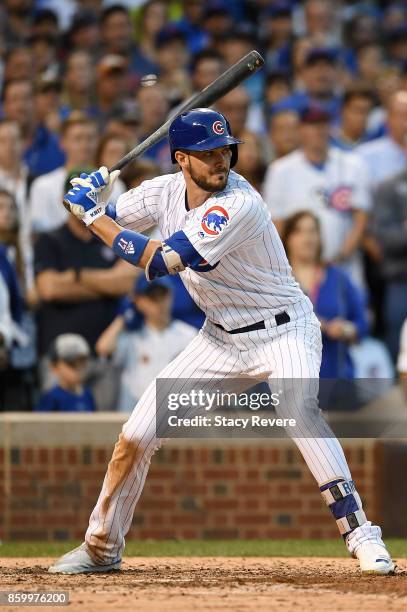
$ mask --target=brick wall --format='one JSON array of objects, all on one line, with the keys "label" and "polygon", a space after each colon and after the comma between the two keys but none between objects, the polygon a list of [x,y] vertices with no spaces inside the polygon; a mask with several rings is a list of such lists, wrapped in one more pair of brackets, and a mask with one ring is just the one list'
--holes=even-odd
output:
[{"label": "brick wall", "polygon": [[[146,486],[133,521],[130,537],[144,538],[320,538],[337,537],[337,530],[329,511],[323,503],[313,478],[294,445],[288,441],[240,440],[197,441],[174,440],[157,452],[153,458]],[[0,500],[0,537],[5,540],[60,539],[82,539],[87,525],[89,514],[96,500],[120,425],[119,418],[111,424],[104,415],[105,434],[98,436],[93,422],[90,436],[83,421],[65,423],[61,433],[61,422],[55,421],[53,430],[42,431],[40,421],[28,424],[14,425],[0,451],[0,480],[3,491]],[[375,440],[349,440],[345,445],[345,451],[370,517],[377,521],[378,500],[374,497],[379,487],[374,486],[376,447]]]}]

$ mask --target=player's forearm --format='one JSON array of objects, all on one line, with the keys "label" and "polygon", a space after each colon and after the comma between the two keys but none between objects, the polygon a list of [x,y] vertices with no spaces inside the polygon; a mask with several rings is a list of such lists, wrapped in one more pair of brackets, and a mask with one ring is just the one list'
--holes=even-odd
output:
[{"label": "player's forearm", "polygon": [[[109,217],[103,216],[93,222],[90,228],[95,235],[99,238],[107,245],[114,250],[117,255],[127,261],[130,261],[126,256],[126,252],[124,248],[122,251],[120,249],[116,250],[114,246],[117,239],[125,230]],[[161,244],[161,242],[157,240],[150,240],[146,239],[146,245],[145,245],[136,266],[144,269],[157,249]],[[134,232],[132,233],[135,237],[143,235]]]},{"label": "player's forearm", "polygon": [[345,240],[340,253],[340,259],[346,259],[352,255],[356,249],[360,247],[364,234],[365,234],[368,218],[366,213],[362,211],[354,211],[354,223],[352,228]]}]

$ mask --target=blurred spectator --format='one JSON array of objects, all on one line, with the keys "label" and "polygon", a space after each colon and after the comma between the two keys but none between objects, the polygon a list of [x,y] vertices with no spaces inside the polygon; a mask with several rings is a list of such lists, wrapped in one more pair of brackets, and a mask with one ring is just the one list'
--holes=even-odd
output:
[{"label": "blurred spectator", "polygon": [[97,130],[95,122],[79,111],[74,111],[63,123],[61,129],[61,146],[66,155],[65,164],[53,171],[38,178],[32,183],[30,195],[30,206],[31,226],[33,232],[49,231],[62,225],[67,218],[68,214],[62,204],[65,183],[67,174],[78,168],[91,168],[94,164],[94,159],[97,143]]},{"label": "blurred spectator", "polygon": [[344,39],[352,49],[356,49],[365,44],[374,42],[378,40],[378,34],[380,34],[380,26],[376,19],[376,15],[364,12],[357,14],[346,24]]},{"label": "blurred spectator", "polygon": [[49,352],[52,373],[57,383],[50,389],[42,394],[36,407],[36,411],[47,412],[92,412],[96,410],[95,401],[91,390],[84,386],[90,353],[89,345],[83,337],[78,334],[66,333],[58,336],[54,341]]},{"label": "blurred spectator", "polygon": [[171,283],[168,278],[160,278],[148,283],[143,273],[136,280],[134,289],[133,302],[145,320],[140,331],[130,331],[124,332],[124,318],[114,321],[110,327],[106,329],[97,342],[96,348],[99,355],[106,356],[114,353],[114,362],[122,368],[120,395],[118,410],[130,412],[152,380],[158,375],[163,368],[183,350],[196,335],[197,330],[189,325],[180,321],[171,321],[171,312],[172,292]]},{"label": "blurred spectator", "polygon": [[367,128],[369,115],[373,108],[375,103],[375,99],[371,90],[359,88],[354,88],[346,91],[342,100],[341,112],[339,125],[333,128],[333,136],[331,140],[332,144],[346,151],[350,151],[363,142],[371,139],[368,133]]},{"label": "blurred spectator", "polygon": [[280,1],[269,5],[261,16],[263,28],[263,41],[265,48],[265,57],[267,64],[268,70],[289,70],[291,67],[291,46],[293,35],[292,4],[288,1]]},{"label": "blurred spectator", "polygon": [[20,231],[19,241],[19,245],[22,250],[28,249],[30,242],[30,233],[31,229],[27,201],[27,194],[29,175],[28,169],[26,165],[22,160],[22,143],[19,125],[15,122],[4,120],[0,120],[0,189],[4,190],[13,195],[17,206]]},{"label": "blurred spectator", "polygon": [[335,19],[335,4],[330,0],[306,0],[304,3],[304,22],[306,35],[310,37],[319,45],[333,45],[338,43],[340,34],[338,27],[339,21]]},{"label": "blurred spectator", "polygon": [[33,84],[28,80],[13,80],[4,84],[3,91],[3,110],[4,118],[19,123],[24,145],[24,159],[27,164],[32,175],[37,176],[53,170],[64,162],[64,156],[59,146],[57,137],[43,125],[37,123],[33,110],[34,106],[34,93]]},{"label": "blurred spectator", "polygon": [[32,35],[47,36],[54,37],[52,38],[57,39],[60,33],[59,28],[58,16],[55,12],[50,9],[45,9],[45,8],[36,11],[32,18],[31,33]]},{"label": "blurred spectator", "polygon": [[87,9],[83,9],[76,12],[72,21],[70,29],[67,35],[68,45],[69,49],[86,51],[92,53],[97,50],[100,40],[100,31],[97,17],[93,11]]},{"label": "blurred spectator", "polygon": [[212,82],[221,75],[225,67],[223,58],[221,54],[210,48],[201,51],[192,58],[191,67],[191,78],[192,88],[194,92],[200,92]]},{"label": "blurred spectator", "polygon": [[15,199],[11,193],[0,188],[0,245],[5,251],[9,260],[12,262],[18,279],[17,284],[21,283],[21,286],[24,286],[26,273],[25,266],[25,259],[22,258],[25,253],[25,249],[30,247],[20,237],[19,232],[18,211]]},{"label": "blurred spectator", "polygon": [[[38,348],[40,356],[45,356],[52,342],[59,334],[72,332],[81,334],[88,342],[93,353],[96,340],[113,319],[117,309],[117,297],[125,294],[129,291],[134,279],[135,269],[125,262],[120,261],[116,263],[114,254],[92,235],[83,223],[70,214],[66,223],[58,229],[48,233],[41,234],[36,241],[34,257],[37,290],[40,302],[37,312],[38,340]],[[117,389],[114,371],[108,363],[101,363],[92,356],[90,364],[89,381],[100,410],[110,410],[115,400]],[[45,379],[44,386],[48,386],[49,381]]]},{"label": "blurred spectator", "polygon": [[292,89],[289,75],[287,73],[279,71],[269,72],[267,76],[265,86],[265,93],[266,113],[275,105],[292,94]]},{"label": "blurred spectator", "polygon": [[[138,18],[137,36],[138,46],[137,58],[132,65],[132,69],[140,76],[151,73],[157,74],[158,70],[157,44],[157,39],[160,32],[167,23],[167,4],[162,0],[148,0],[141,8]],[[177,69],[175,64],[172,69]]]},{"label": "blurred spectator", "polygon": [[[216,3],[213,8],[209,7],[205,12],[202,21],[202,26],[207,33],[212,44],[222,43],[233,31],[237,27],[239,30],[239,24],[234,24],[233,18],[228,10],[220,5],[216,6]],[[243,28],[250,25],[248,24],[244,24]]]},{"label": "blurred spectator", "polygon": [[[255,30],[242,26],[234,26],[227,34],[223,35],[216,45],[217,50],[220,51],[225,60],[227,66],[231,66],[237,62],[245,55],[258,46],[258,44]],[[241,86],[246,90],[250,97],[250,101],[254,103],[263,103],[264,70],[260,70],[251,76],[250,78],[243,82]]]},{"label": "blurred spectator", "polygon": [[309,211],[302,211],[291,216],[286,221],[282,237],[294,276],[313,303],[315,312],[320,321],[323,341],[322,358],[320,374],[321,378],[354,378],[354,370],[349,351],[350,344],[357,342],[367,334],[367,323],[361,294],[342,270],[334,266],[324,264],[321,259],[322,248],[319,219]]},{"label": "blurred spectator", "polygon": [[395,27],[391,29],[387,32],[387,53],[390,61],[400,65],[407,60],[407,24],[405,23]]},{"label": "blurred spectator", "polygon": [[243,140],[247,129],[247,123],[250,104],[250,98],[246,90],[242,87],[238,86],[221,98],[216,103],[216,108],[227,117],[231,128],[231,132],[235,135],[235,137]]},{"label": "blurred spectator", "polygon": [[28,37],[30,33],[32,9],[32,0],[4,0],[5,11],[2,17],[4,19],[3,26],[3,33],[6,48],[11,48],[24,42]]},{"label": "blurred spectator", "polygon": [[381,270],[385,283],[385,290],[384,313],[386,340],[392,356],[396,360],[399,348],[399,338],[402,325],[407,316],[407,169],[401,173],[379,185],[375,193],[373,213],[373,228],[374,234],[378,241],[382,255],[380,263]]},{"label": "blurred spectator", "polygon": [[125,108],[127,89],[127,82],[126,78],[127,68],[127,62],[121,55],[104,55],[97,66],[96,75],[97,75],[96,86],[97,99],[96,114],[102,128],[105,122],[113,113],[124,112]]},{"label": "blurred spectator", "polygon": [[300,81],[297,85],[295,93],[284,101],[288,104],[296,108],[300,111],[308,106],[315,106],[320,108],[331,114],[333,120],[338,116],[340,105],[340,100],[337,89],[338,85],[338,56],[337,51],[329,48],[319,48],[315,47],[307,51],[305,56],[304,63],[299,72],[296,76]]},{"label": "blurred spectator", "polygon": [[176,22],[176,27],[178,28],[185,34],[188,46],[191,53],[195,53],[199,52],[207,46],[209,41],[208,34],[201,25],[205,9],[205,4],[204,0],[182,0],[182,12],[183,16],[180,20]]},{"label": "blurred spectator", "polygon": [[29,47],[31,59],[31,77],[34,71],[36,75],[48,75],[56,77],[59,70],[59,64],[57,56],[58,49],[57,46],[57,42],[53,36],[41,34],[32,35],[29,40]]},{"label": "blurred spectator", "polygon": [[[111,169],[118,161],[128,153],[129,147],[126,140],[113,134],[106,134],[100,139],[95,156],[95,167],[98,168],[104,166]],[[121,175],[115,182],[111,196],[111,200],[114,204],[119,196],[126,191],[126,188]]]},{"label": "blurred spectator", "polygon": [[17,326],[21,321],[23,305],[19,285],[19,277],[22,271],[22,257],[17,235],[17,212],[15,202],[11,194],[4,190],[0,190],[0,248],[2,259],[0,271],[8,287],[12,317]]},{"label": "blurred spectator", "polygon": [[297,149],[300,143],[299,138],[299,115],[297,111],[288,109],[284,111],[283,107],[281,110],[275,110],[271,115],[269,122],[269,130],[268,134],[271,147],[271,156],[273,161],[290,153]]},{"label": "blurred spectator", "polygon": [[407,318],[403,325],[400,338],[400,344],[397,365],[397,369],[401,379],[404,392],[407,401]]},{"label": "blurred spectator", "polygon": [[191,95],[191,90],[189,78],[186,69],[189,57],[184,36],[181,32],[174,29],[167,28],[158,35],[156,45],[156,54],[159,73],[159,80],[161,85],[166,88],[167,98],[171,107],[180,103]]},{"label": "blurred spectator", "polygon": [[138,110],[130,111],[124,113],[113,113],[106,123],[104,133],[107,135],[113,135],[127,141],[129,144],[130,148],[135,146],[138,141],[139,115]]},{"label": "blurred spectator", "polygon": [[51,132],[59,133],[61,125],[61,87],[60,82],[53,78],[39,77],[35,83],[34,105],[36,117],[39,123]]},{"label": "blurred spectator", "polygon": [[[106,7],[103,11],[100,18],[100,32],[102,51],[103,55],[120,55],[125,58],[130,70],[139,74],[145,74],[144,67],[140,73],[140,67],[139,63],[140,57],[140,53],[134,41],[133,27],[130,18],[128,10],[120,4],[114,4]],[[146,71],[151,73],[151,70]]]},{"label": "blurred spectator", "polygon": [[11,49],[5,56],[4,77],[4,81],[7,82],[13,80],[23,80],[32,78],[33,66],[32,58],[30,48],[27,46],[18,46]]},{"label": "blurred spectator", "polygon": [[[158,129],[166,120],[169,110],[169,106],[164,87],[158,83],[150,86],[140,87],[137,92],[137,101],[140,114],[139,135],[138,139],[140,143],[148,136]],[[151,147],[144,153],[144,157],[152,160],[159,165],[163,172],[169,171],[172,167],[168,141],[164,139]]]},{"label": "blurred spectator", "polygon": [[[371,187],[376,188],[384,181],[403,171],[407,166],[407,92],[399,91],[390,96],[387,108],[388,115],[387,120],[388,134],[358,147],[357,152],[366,162],[369,170]],[[377,241],[378,237],[369,232],[364,240],[365,258],[365,273],[371,296],[371,304],[375,314],[375,333],[383,335],[387,338],[392,337],[389,347],[393,360],[395,360],[397,339],[394,334],[401,324],[400,319],[395,323],[395,327],[388,328],[386,323],[388,303],[384,306],[385,278],[387,277],[386,262],[383,270],[381,266],[381,248]],[[387,252],[384,258],[388,259],[389,255]],[[392,259],[397,259],[397,256],[392,256]]]},{"label": "blurred spectator", "polygon": [[116,301],[84,286],[78,278],[80,270],[86,266],[90,269],[111,269],[115,262],[114,254],[110,255],[83,224],[70,215],[66,224],[52,232],[41,234],[35,245],[35,268],[37,288],[41,302],[38,312],[38,338],[40,355],[44,355],[48,350],[51,343],[59,334],[71,331],[82,334],[93,348],[98,336],[114,316]]},{"label": "blurred spectator", "polygon": [[261,192],[263,181],[266,169],[266,165],[264,159],[264,147],[260,136],[250,133],[246,133],[244,139],[244,144],[240,145],[238,161],[234,169],[237,172],[246,178],[254,188]]},{"label": "blurred spectator", "polygon": [[152,179],[160,175],[160,167],[151,160],[143,159],[127,165],[122,171],[120,177],[124,181],[127,190],[133,189],[139,186],[143,181]]},{"label": "blurred spectator", "polygon": [[63,90],[62,94],[63,106],[63,113],[66,117],[73,110],[79,110],[86,112],[92,113],[92,96],[94,92],[94,73],[91,56],[87,51],[81,50],[76,50],[69,55],[66,62],[63,78]]},{"label": "blurred spectator", "polygon": [[365,160],[369,169],[371,181],[374,186],[405,169],[407,165],[407,92],[399,91],[391,96],[389,101],[387,122],[388,130],[388,134],[382,137],[362,145],[357,150],[358,154]]},{"label": "blurred spectator", "polygon": [[[32,368],[35,361],[35,356],[30,345],[30,338],[23,328],[24,322],[24,305],[21,295],[16,266],[18,266],[21,260],[14,227],[16,215],[10,207],[11,197],[7,192],[0,191],[0,384],[0,404],[4,403],[1,409],[16,410],[31,410],[33,389],[33,373]],[[21,361],[21,351],[25,352]],[[29,358],[24,360],[24,356]]]},{"label": "blurred spectator", "polygon": [[362,160],[356,155],[329,146],[329,115],[317,109],[309,108],[302,113],[300,132],[301,148],[272,163],[269,168],[265,179],[264,196],[274,221],[281,232],[287,217],[299,210],[309,210],[315,213],[321,221],[323,252],[323,260],[339,262],[347,267],[356,281],[362,285],[358,249],[365,230],[370,202],[368,172]]},{"label": "blurred spectator", "polygon": [[382,48],[378,42],[373,41],[360,45],[356,52],[356,63],[358,76],[365,85],[367,87],[374,87],[384,68],[384,56]]},{"label": "blurred spectator", "polygon": [[121,137],[114,134],[105,134],[100,140],[96,150],[95,160],[95,166],[98,167],[103,166],[110,168],[118,162],[128,151],[128,145],[127,141]]}]

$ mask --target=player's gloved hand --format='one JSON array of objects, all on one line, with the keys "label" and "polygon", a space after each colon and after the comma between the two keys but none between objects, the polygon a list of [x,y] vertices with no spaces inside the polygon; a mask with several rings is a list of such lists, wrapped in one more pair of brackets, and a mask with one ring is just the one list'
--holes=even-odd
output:
[{"label": "player's gloved hand", "polygon": [[64,195],[64,205],[72,214],[83,221],[87,226],[93,223],[96,219],[105,214],[105,210],[110,198],[114,184],[120,173],[119,169],[109,174],[107,167],[102,167],[98,170],[93,172],[90,175],[83,173],[78,177],[71,180],[72,188]]}]

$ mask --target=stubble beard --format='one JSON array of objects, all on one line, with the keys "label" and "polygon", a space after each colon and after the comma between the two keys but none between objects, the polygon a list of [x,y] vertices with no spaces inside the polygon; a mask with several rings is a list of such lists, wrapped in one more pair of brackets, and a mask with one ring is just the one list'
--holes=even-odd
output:
[{"label": "stubble beard", "polygon": [[[190,159],[189,160],[189,173],[191,178],[198,187],[203,190],[207,192],[214,193],[224,190],[227,184],[230,168],[226,171],[225,175],[225,179],[220,183],[214,184],[209,182],[206,177],[200,175],[193,172]],[[219,174],[216,171],[213,175]]]}]

